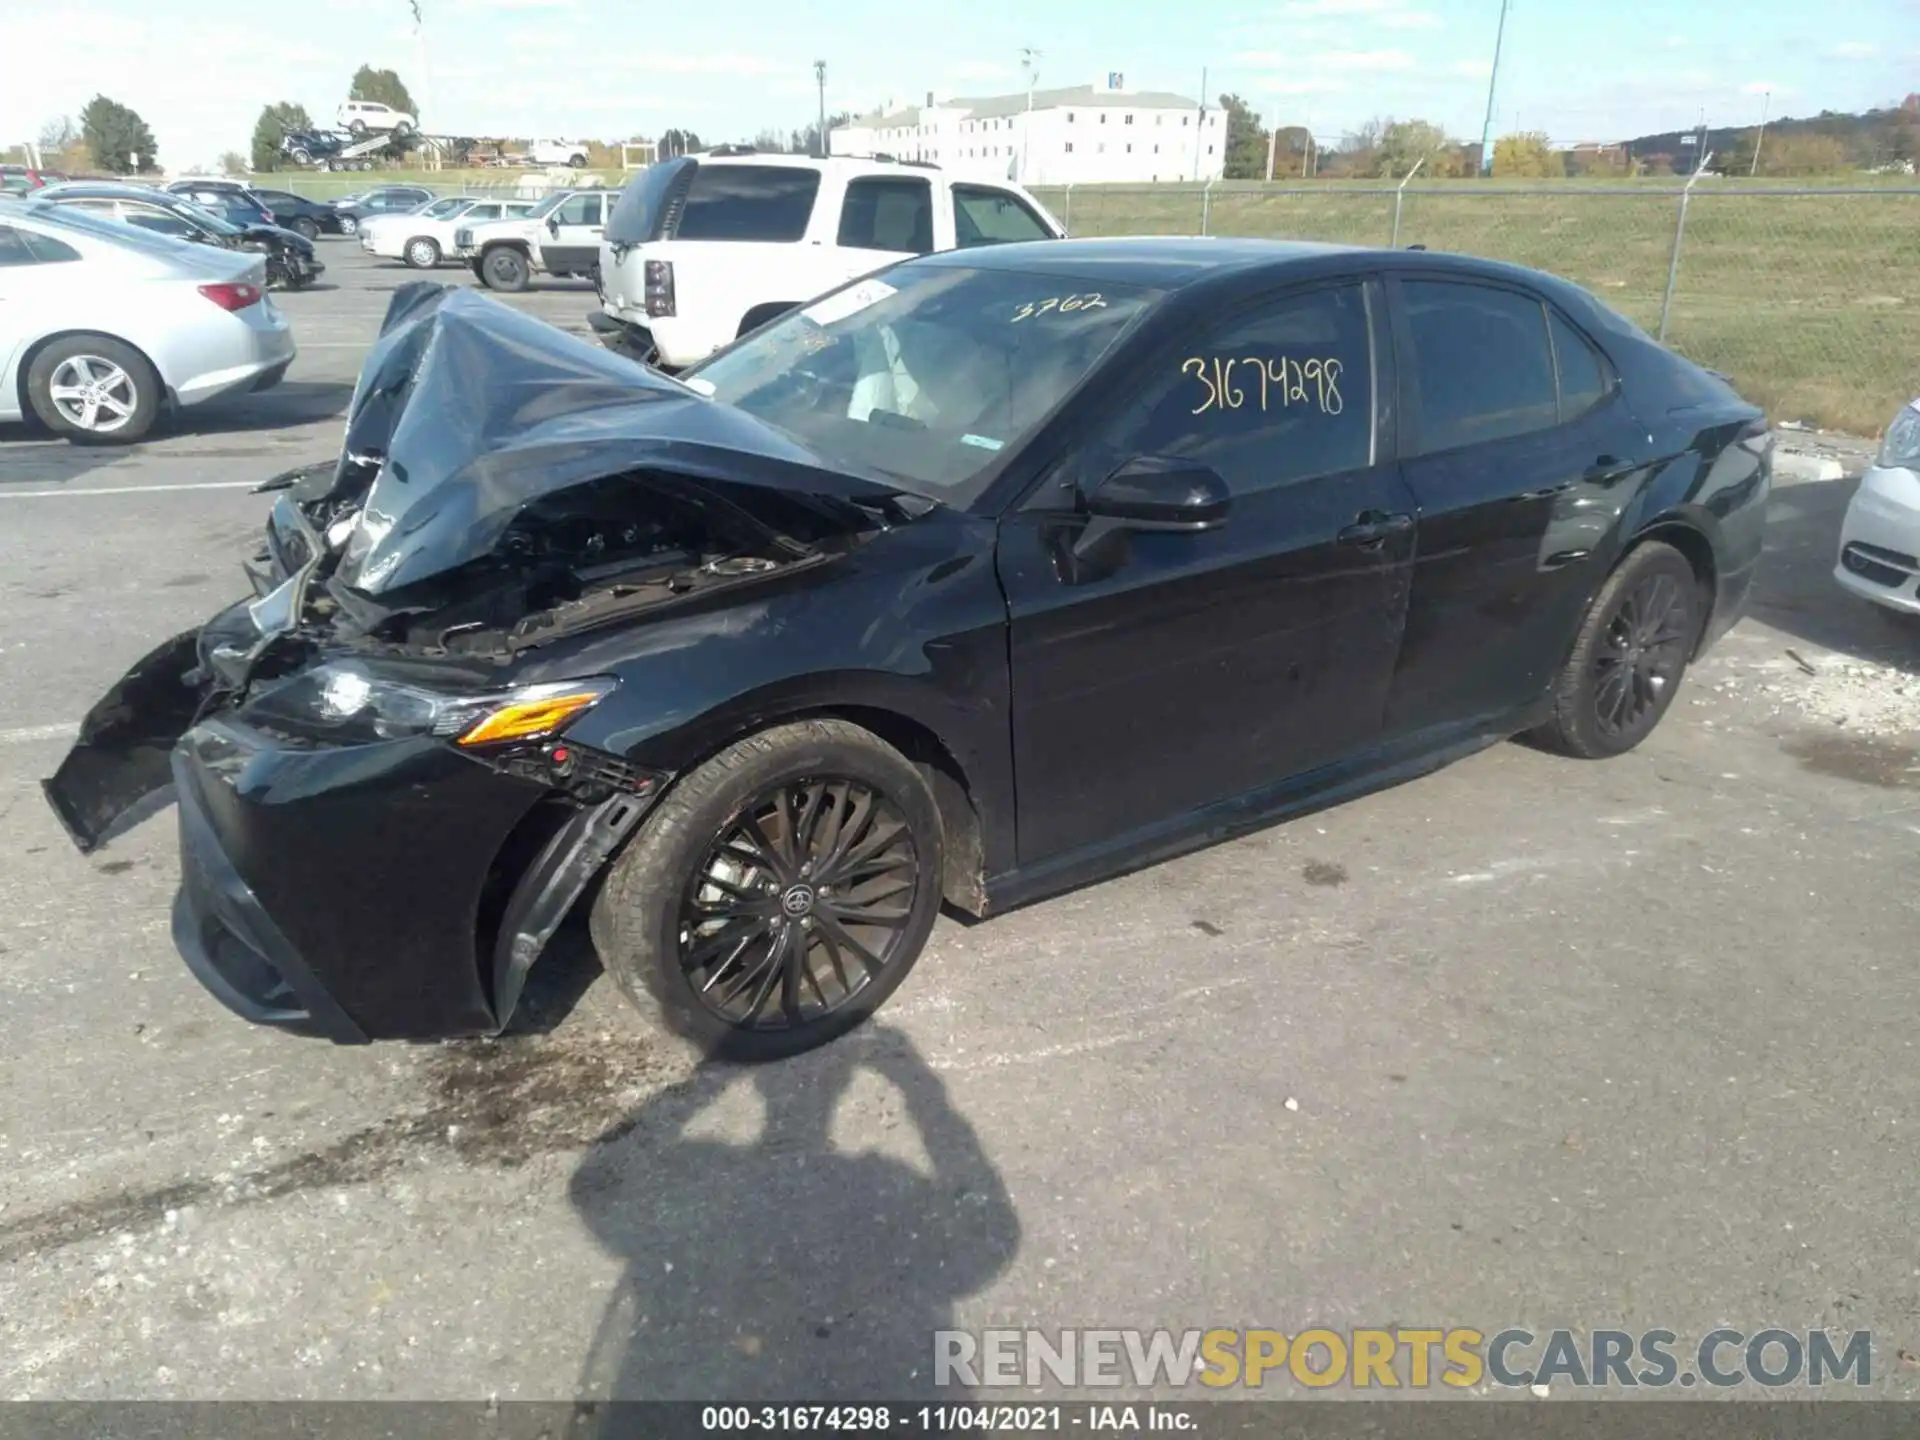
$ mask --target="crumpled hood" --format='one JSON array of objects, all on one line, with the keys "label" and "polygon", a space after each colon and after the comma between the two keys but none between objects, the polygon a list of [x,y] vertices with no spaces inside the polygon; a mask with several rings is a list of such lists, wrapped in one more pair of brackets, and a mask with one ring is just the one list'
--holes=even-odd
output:
[{"label": "crumpled hood", "polygon": [[399,287],[362,371],[350,406],[345,447],[331,478],[301,487],[301,499],[351,500],[364,490],[362,515],[342,558],[336,578],[365,595],[393,592],[489,554],[522,508],[539,497],[607,476],[643,469],[843,498],[900,494],[884,484],[840,471],[796,440],[739,411],[471,290],[422,281]]}]

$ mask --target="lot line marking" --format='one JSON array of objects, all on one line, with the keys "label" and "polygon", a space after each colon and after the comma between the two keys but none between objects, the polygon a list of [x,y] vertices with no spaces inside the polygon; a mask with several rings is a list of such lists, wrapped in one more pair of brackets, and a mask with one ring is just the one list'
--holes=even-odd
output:
[{"label": "lot line marking", "polygon": [[0,490],[0,499],[52,498],[85,495],[101,496],[186,491],[251,489],[261,483],[257,480],[224,482],[200,482],[102,487],[70,487],[17,491]]},{"label": "lot line marking", "polygon": [[71,737],[79,727],[73,723],[56,723],[52,724],[0,730],[0,745],[32,742]]}]

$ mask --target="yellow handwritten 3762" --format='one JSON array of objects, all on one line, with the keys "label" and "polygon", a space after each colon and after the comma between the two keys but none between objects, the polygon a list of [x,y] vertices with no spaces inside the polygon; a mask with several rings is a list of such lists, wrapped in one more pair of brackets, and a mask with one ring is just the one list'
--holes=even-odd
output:
[{"label": "yellow handwritten 3762", "polygon": [[1235,369],[1247,366],[1256,378],[1259,409],[1266,412],[1274,402],[1285,408],[1308,405],[1327,415],[1339,415],[1345,406],[1338,387],[1342,366],[1338,358],[1324,357],[1297,360],[1287,357],[1271,360],[1258,357],[1191,357],[1182,362],[1182,373],[1195,376],[1206,390],[1203,399],[1190,413],[1198,415],[1213,409],[1240,409],[1254,392],[1255,381],[1237,382]]}]

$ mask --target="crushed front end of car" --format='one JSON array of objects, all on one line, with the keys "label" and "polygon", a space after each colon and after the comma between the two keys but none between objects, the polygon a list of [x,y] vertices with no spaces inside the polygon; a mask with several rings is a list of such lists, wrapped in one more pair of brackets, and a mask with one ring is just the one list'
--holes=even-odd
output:
[{"label": "crushed front end of car", "polygon": [[[821,530],[854,533],[881,487],[823,470],[780,432],[472,292],[420,282],[398,290],[356,387],[338,460],[283,473],[259,487],[276,495],[262,546],[245,567],[253,594],[147,653],[93,708],[45,793],[82,852],[99,848],[168,801],[178,800],[181,872],[172,936],[191,969],[220,1000],[245,1018],[343,1042],[497,1033],[511,1017],[527,972],[557,927],[672,778],[632,764],[613,736],[586,725],[622,681],[571,652],[609,653],[607,635],[690,605],[726,606],[728,592],[833,559]],[[834,518],[801,539],[771,520],[800,502]]]}]

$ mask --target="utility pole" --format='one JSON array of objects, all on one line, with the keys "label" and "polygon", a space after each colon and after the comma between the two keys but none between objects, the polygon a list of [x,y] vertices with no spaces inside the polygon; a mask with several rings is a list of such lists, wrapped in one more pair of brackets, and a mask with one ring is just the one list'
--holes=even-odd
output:
[{"label": "utility pole", "polygon": [[1028,184],[1029,168],[1030,134],[1034,102],[1034,92],[1037,79],[1037,63],[1042,57],[1042,52],[1034,47],[1028,46],[1021,49],[1021,65],[1027,76],[1027,102],[1025,119],[1023,125],[1020,165],[1020,183]]},{"label": "utility pole", "polygon": [[1498,72],[1504,35],[1504,28],[1510,0],[1502,0],[1496,37],[1480,151],[1480,174],[1485,175],[1491,172],[1491,129],[1493,121]]},{"label": "utility pole", "polygon": [[829,153],[829,149],[824,92],[826,73],[826,61],[817,59],[813,64],[818,93],[818,144],[820,157],[825,158]]},{"label": "utility pole", "polygon": [[1202,150],[1202,137],[1206,116],[1207,69],[1203,66],[1195,141],[1192,177],[1196,182],[1200,177],[1199,173]]},{"label": "utility pole", "polygon": [[1279,109],[1276,102],[1271,116],[1269,130],[1269,142],[1266,167],[1263,178],[1269,182],[1274,178],[1277,156],[1277,144]]},{"label": "utility pole", "polygon": [[1750,178],[1756,174],[1770,111],[1770,89],[1764,93],[1762,116],[1750,168]]}]

